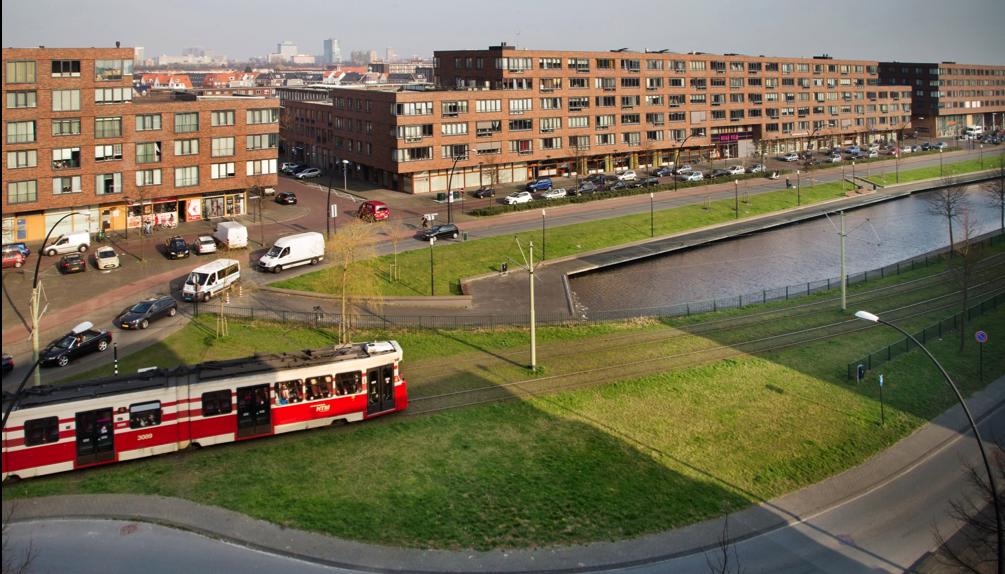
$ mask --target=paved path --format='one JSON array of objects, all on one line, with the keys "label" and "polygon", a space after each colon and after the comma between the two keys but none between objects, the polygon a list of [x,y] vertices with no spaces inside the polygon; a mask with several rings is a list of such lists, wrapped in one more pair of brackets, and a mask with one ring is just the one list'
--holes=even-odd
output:
[{"label": "paved path", "polygon": [[[935,546],[930,529],[933,523],[949,536],[956,528],[945,518],[949,500],[967,484],[962,462],[974,463],[979,460],[973,439],[960,431],[969,428],[958,405],[890,448],[857,467],[809,487],[728,516],[729,530],[744,571],[813,572],[904,571]],[[79,523],[82,531],[115,531],[92,520],[107,518],[125,521],[118,531],[136,532],[144,522],[177,528],[292,559],[282,565],[289,572],[318,571],[300,560],[354,571],[413,572],[545,572],[596,571],[627,572],[707,572],[704,552],[715,547],[723,528],[723,518],[627,541],[541,549],[481,552],[422,551],[364,544],[282,527],[225,510],[176,499],[128,495],[95,495],[42,498],[3,502],[5,516],[13,510],[12,522],[26,522],[41,538],[58,547],[59,537],[43,535],[59,519],[89,519]],[[1004,376],[967,400],[987,436],[1000,436],[1005,427],[1005,381]],[[195,542],[203,546],[206,541],[164,532],[146,541],[183,553]],[[104,556],[129,543],[118,537],[91,538],[91,551]],[[22,527],[12,539],[25,544],[30,535]],[[133,566],[143,566],[144,554],[133,549]],[[75,546],[77,536],[64,543]],[[247,558],[235,557],[232,566]]]}]

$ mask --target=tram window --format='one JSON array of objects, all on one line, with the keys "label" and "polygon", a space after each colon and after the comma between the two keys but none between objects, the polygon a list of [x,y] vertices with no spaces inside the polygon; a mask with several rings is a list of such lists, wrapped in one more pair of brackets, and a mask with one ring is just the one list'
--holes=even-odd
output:
[{"label": "tram window", "polygon": [[221,390],[217,391],[207,392],[202,394],[202,416],[206,417],[221,414],[226,414],[232,411],[231,390]]},{"label": "tram window", "polygon": [[304,381],[298,380],[279,382],[275,384],[276,399],[278,404],[286,404],[300,402],[304,400],[304,392],[302,382]]},{"label": "tram window", "polygon": [[141,403],[130,405],[129,409],[130,421],[130,428],[133,429],[159,425],[161,423],[162,413],[161,405],[160,401],[153,401],[151,402]]},{"label": "tram window", "polygon": [[331,397],[332,379],[331,375],[322,377],[311,377],[306,380],[305,388],[307,400],[313,400]]},{"label": "tram window", "polygon": [[58,421],[58,417],[53,416],[40,419],[30,420],[26,421],[24,426],[25,438],[25,446],[31,446],[56,442],[59,440]]},{"label": "tram window", "polygon": [[361,388],[361,377],[360,372],[341,373],[336,375],[336,391],[337,395],[345,395],[358,393]]}]

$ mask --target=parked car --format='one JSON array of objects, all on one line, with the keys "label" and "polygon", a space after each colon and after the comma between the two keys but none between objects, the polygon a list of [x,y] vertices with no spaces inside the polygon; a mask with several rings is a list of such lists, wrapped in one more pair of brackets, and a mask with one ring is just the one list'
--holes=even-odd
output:
[{"label": "parked car", "polygon": [[599,190],[597,184],[592,181],[583,181],[570,195],[586,195],[595,193]]},{"label": "parked car", "polygon": [[675,174],[680,175],[691,173],[693,170],[692,166],[688,164],[684,164],[675,170]]},{"label": "parked car", "polygon": [[295,193],[291,192],[279,192],[275,198],[275,202],[280,204],[287,205],[296,205],[298,201]]},{"label": "parked car", "polygon": [[532,194],[528,191],[522,191],[518,192],[515,192],[503,198],[503,202],[508,205],[511,205],[531,202],[533,198]]},{"label": "parked car", "polygon": [[296,163],[292,162],[285,162],[281,164],[280,171],[283,173],[291,175],[295,173],[304,167]]},{"label": "parked car", "polygon": [[777,158],[782,161],[789,162],[794,162],[800,159],[797,153],[788,153]]},{"label": "parked car", "polygon": [[649,187],[659,185],[660,181],[658,177],[648,177],[643,179],[638,182],[639,187]]},{"label": "parked car", "polygon": [[730,175],[742,175],[746,173],[746,169],[741,165],[734,165],[727,170]]},{"label": "parked car", "polygon": [[716,179],[722,177],[726,177],[732,174],[730,171],[725,169],[714,169],[710,172],[709,177],[711,179]]},{"label": "parked car", "polygon": [[109,332],[102,330],[96,330],[91,322],[86,321],[74,327],[72,331],[50,343],[40,354],[40,364],[45,367],[54,366],[66,367],[72,360],[93,352],[104,352],[111,343],[112,337]]},{"label": "parked car", "polygon": [[16,251],[20,253],[25,259],[29,256],[31,252],[30,248],[23,242],[16,242],[12,243],[7,243],[2,245],[2,249],[3,253],[7,253],[9,251]]},{"label": "parked car", "polygon": [[636,182],[624,181],[619,181],[613,184],[610,188],[611,191],[618,191],[630,189],[637,187]]},{"label": "parked car", "polygon": [[301,180],[319,177],[321,174],[321,170],[318,168],[308,168],[303,170],[296,173],[294,177]]},{"label": "parked car", "polygon": [[459,228],[454,224],[441,224],[420,231],[420,238],[427,241],[431,238],[442,239],[446,238],[457,239],[460,234]]},{"label": "parked car", "polygon": [[495,189],[486,187],[482,187],[472,193],[475,198],[483,199],[495,197],[496,193]]},{"label": "parked car", "polygon": [[53,256],[57,254],[64,254],[76,251],[81,253],[86,252],[90,245],[90,236],[88,232],[84,231],[79,231],[62,235],[55,241],[51,244],[45,247],[44,252],[47,256]]},{"label": "parked car", "polygon": [[2,375],[5,376],[9,373],[14,370],[14,362],[12,356],[8,354],[4,353],[2,356]]},{"label": "parked car", "polygon": [[192,245],[196,253],[200,255],[216,252],[217,250],[216,241],[212,236],[198,236]]},{"label": "parked car", "polygon": [[549,178],[540,178],[526,185],[526,191],[543,191],[553,188],[553,181]]},{"label": "parked car", "polygon": [[179,259],[188,257],[190,254],[190,250],[188,244],[182,236],[174,236],[165,241],[165,255],[170,259]]},{"label": "parked car", "polygon": [[120,261],[118,255],[113,247],[109,246],[101,246],[95,252],[95,266],[100,270],[112,269],[120,267]]},{"label": "parked car", "polygon": [[4,250],[2,254],[2,267],[7,268],[11,267],[18,268],[22,267],[25,261],[25,256],[20,251],[14,250]]},{"label": "parked car", "polygon": [[374,222],[388,220],[391,212],[389,208],[384,202],[375,200],[368,200],[361,204],[357,212],[357,217],[365,221]]},{"label": "parked car", "polygon": [[828,161],[831,163],[838,163],[844,160],[840,154],[834,154],[829,157]]},{"label": "parked car", "polygon": [[704,178],[704,174],[700,171],[691,171],[691,172],[681,175],[681,181],[691,182],[702,181]]},{"label": "parked car", "polygon": [[58,267],[61,273],[66,274],[70,274],[82,272],[86,272],[87,268],[87,262],[81,254],[75,253],[73,254],[64,255],[60,260]]},{"label": "parked car", "polygon": [[933,149],[936,149],[943,150],[948,148],[948,144],[945,142],[939,142],[933,145]]},{"label": "parked car", "polygon": [[761,173],[765,171],[765,167],[764,164],[758,163],[752,165],[747,169],[748,173]]},{"label": "parked car", "polygon": [[141,301],[123,310],[115,320],[115,324],[124,329],[146,329],[152,321],[165,317],[174,317],[177,312],[177,302],[172,296],[155,296]]},{"label": "parked car", "polygon": [[660,177],[665,177],[673,175],[673,166],[665,166],[659,168],[653,172],[653,175]]},{"label": "parked car", "polygon": [[899,150],[901,154],[905,154],[912,153],[913,151],[913,147],[909,145],[904,145],[906,146],[902,146]]},{"label": "parked car", "polygon": [[623,181],[635,181],[639,178],[634,170],[627,170],[617,175],[618,180]]},{"label": "parked car", "polygon": [[544,192],[539,196],[543,199],[548,200],[563,198],[567,196],[567,191],[563,188],[553,188]]},{"label": "parked car", "polygon": [[879,151],[877,150],[873,150],[868,152],[866,157],[871,158],[875,158],[879,157]]},{"label": "parked car", "polygon": [[930,143],[926,142],[922,144],[921,145],[921,151],[929,151],[932,147]]},{"label": "parked car", "polygon": [[850,155],[857,155],[861,153],[861,148],[858,146],[850,146],[844,150],[844,152]]}]

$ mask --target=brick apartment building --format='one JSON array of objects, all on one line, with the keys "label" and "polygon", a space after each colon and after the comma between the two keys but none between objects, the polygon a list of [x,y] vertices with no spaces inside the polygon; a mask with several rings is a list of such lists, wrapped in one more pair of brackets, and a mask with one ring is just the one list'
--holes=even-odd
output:
[{"label": "brick apartment building", "polygon": [[880,86],[878,62],[819,58],[778,58],[692,53],[583,52],[520,50],[504,44],[481,50],[435,52],[436,89],[278,88],[282,108],[280,136],[290,158],[328,169],[346,160],[356,177],[409,193],[445,191],[450,177],[452,189],[526,180],[541,176],[653,166],[702,158],[751,160],[762,154],[896,138],[898,130],[911,118],[911,98],[909,86]]},{"label": "brick apartment building", "polygon": [[980,125],[986,128],[1001,129],[1005,124],[1005,66],[962,64],[952,62],[930,63],[880,62],[880,83],[889,84],[909,85],[912,89],[913,110],[912,125],[919,134],[931,137],[945,137],[958,136],[967,126]]},{"label": "brick apartment building", "polygon": [[253,186],[272,187],[277,182],[278,99],[235,96],[210,97],[166,91],[141,95],[133,89],[133,48],[3,49],[4,141],[3,184],[7,188],[2,200],[4,241],[40,241],[59,217],[72,212],[80,213],[63,221],[52,236],[72,230],[115,231],[139,227],[145,222],[171,226],[180,221],[230,217],[247,211],[246,189]]}]

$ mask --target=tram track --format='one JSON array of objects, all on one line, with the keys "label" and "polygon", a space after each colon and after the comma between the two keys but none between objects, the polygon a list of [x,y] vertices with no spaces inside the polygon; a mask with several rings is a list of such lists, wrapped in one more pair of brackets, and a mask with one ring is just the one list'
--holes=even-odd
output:
[{"label": "tram track", "polygon": [[[613,362],[598,366],[545,376],[449,392],[410,399],[410,409],[403,414],[414,416],[534,396],[596,385],[605,381],[620,380],[691,367],[737,356],[762,354],[826,340],[866,330],[871,327],[854,318],[726,344],[720,344],[674,353],[659,354],[645,358],[634,357],[628,361]],[[882,310],[883,315],[901,321],[956,307],[958,300],[946,300],[960,293],[956,291],[896,308]],[[975,287],[970,296],[976,301],[1005,291],[994,282],[989,281]]]},{"label": "tram track", "polygon": [[[802,317],[818,315],[823,311],[832,310],[840,299],[835,297],[777,309],[766,310],[738,317],[718,318],[676,327],[672,326],[641,333],[637,331],[602,336],[605,352],[632,347],[637,348],[656,343],[664,344],[687,337],[728,338],[719,334],[748,330],[763,329],[769,331],[781,321],[790,321]],[[886,300],[919,294],[945,298],[958,294],[947,281],[949,270],[937,274],[849,295],[848,300],[850,304],[880,308]],[[410,371],[410,378],[414,380],[448,380],[452,377],[462,377],[473,370],[483,369],[487,361],[499,361],[516,365],[526,360],[526,350],[522,349],[494,352],[490,358],[480,355],[468,358],[452,357],[423,363]],[[575,356],[581,352],[574,343],[551,349],[538,349],[542,362],[559,360]],[[982,261],[985,271],[990,271],[993,278],[1005,278],[1005,254],[998,254]],[[422,393],[423,384],[412,388],[412,394],[417,399],[425,399]],[[947,289],[942,293],[938,292],[940,287]]]}]

